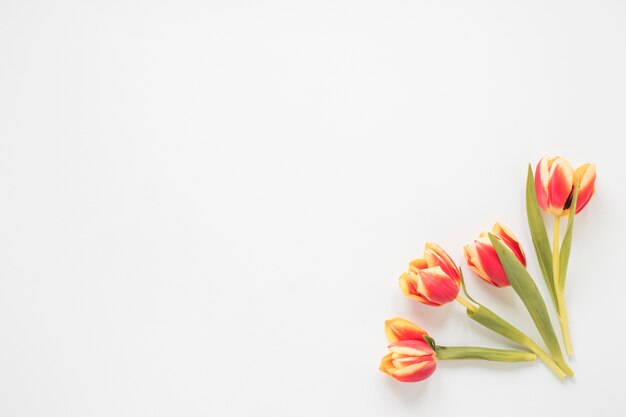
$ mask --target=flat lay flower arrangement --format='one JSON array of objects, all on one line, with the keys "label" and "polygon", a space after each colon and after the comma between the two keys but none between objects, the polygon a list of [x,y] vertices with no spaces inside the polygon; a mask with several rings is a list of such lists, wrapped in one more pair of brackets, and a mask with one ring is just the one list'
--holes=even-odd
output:
[{"label": "flat lay flower arrangement", "polygon": [[[410,262],[407,271],[400,276],[399,282],[402,293],[418,302],[435,307],[456,301],[464,307],[469,318],[519,345],[519,349],[500,349],[484,347],[439,345],[426,331],[410,321],[402,318],[393,318],[385,321],[385,333],[389,343],[389,352],[383,357],[379,370],[401,382],[419,382],[433,374],[438,360],[474,359],[507,362],[535,361],[539,359],[560,378],[573,377],[574,372],[567,363],[549,315],[549,308],[553,308],[558,318],[560,333],[566,355],[571,357],[573,349],[564,294],[567,269],[571,248],[575,216],[586,206],[595,192],[596,169],[594,164],[586,163],[574,170],[566,158],[546,156],[539,161],[534,172],[529,164],[526,187],[526,211],[535,253],[551,298],[549,304],[544,300],[533,278],[526,269],[527,261],[526,254],[515,234],[498,222],[489,232],[485,231],[463,248],[463,254],[469,268],[484,282],[504,290],[510,286],[526,308],[542,339],[543,346],[467,293],[463,272],[444,249],[432,242],[426,243],[423,257]],[[551,245],[542,211],[552,217],[553,236]],[[565,224],[565,233],[561,239],[561,223]]]}]

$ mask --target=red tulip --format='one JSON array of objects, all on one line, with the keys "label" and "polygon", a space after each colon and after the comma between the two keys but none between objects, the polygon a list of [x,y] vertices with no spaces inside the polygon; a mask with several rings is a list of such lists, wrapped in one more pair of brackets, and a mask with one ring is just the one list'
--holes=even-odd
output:
[{"label": "red tulip", "polygon": [[536,168],[535,177],[535,189],[539,205],[541,208],[554,216],[559,216],[566,215],[569,211],[573,196],[574,187],[578,182],[580,186],[576,208],[576,214],[580,212],[586,205],[595,191],[595,186],[596,172],[594,164],[584,164],[574,171],[568,161],[562,157],[550,157],[546,156],[540,160]]},{"label": "red tulip", "polygon": [[409,265],[409,270],[401,275],[400,280],[400,286],[404,294],[427,305],[438,306],[445,304],[455,299],[458,294],[461,280],[459,269],[447,253],[440,246],[430,242],[426,244],[424,252],[424,259],[415,259]]},{"label": "red tulip", "polygon": [[410,321],[400,318],[395,318],[385,322],[385,332],[390,343],[389,347],[390,353],[384,356],[381,362],[379,369],[383,372],[402,382],[417,382],[428,378],[436,370],[436,360],[434,356],[435,353],[431,346],[424,340],[425,331]]},{"label": "red tulip", "polygon": [[[510,285],[496,252],[488,236],[488,232],[484,231],[479,236],[474,242],[469,244],[464,247],[464,255],[470,268],[480,276],[486,282],[497,287],[504,287]],[[512,232],[498,222],[492,227],[492,234],[503,243],[509,249],[510,249],[521,263],[526,267],[526,258],[523,250],[518,240]]]}]

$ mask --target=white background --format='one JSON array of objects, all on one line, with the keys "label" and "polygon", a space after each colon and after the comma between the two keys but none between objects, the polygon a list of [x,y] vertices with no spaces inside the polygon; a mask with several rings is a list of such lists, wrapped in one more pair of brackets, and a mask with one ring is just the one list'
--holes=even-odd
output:
[{"label": "white background", "polygon": [[[572,416],[624,416],[624,257],[626,246],[624,151],[626,99],[626,3],[619,1],[259,1],[0,1],[0,416],[375,416],[456,415],[513,416],[554,413]],[[383,321],[401,315],[420,323],[443,345],[512,346],[468,319],[458,303],[435,309],[416,304],[402,295],[396,280],[411,259],[420,256],[425,240],[437,241],[462,264],[462,246],[499,219],[518,234],[529,256],[529,268],[547,295],[532,249],[523,204],[526,167],[547,153],[563,154],[576,166],[590,160],[598,165],[597,194],[577,219],[567,292],[574,346],[576,379],[560,383],[543,364],[441,363],[429,381],[403,385],[377,371],[386,349]],[[534,326],[511,290],[490,288],[465,270],[473,295],[535,337]]]}]

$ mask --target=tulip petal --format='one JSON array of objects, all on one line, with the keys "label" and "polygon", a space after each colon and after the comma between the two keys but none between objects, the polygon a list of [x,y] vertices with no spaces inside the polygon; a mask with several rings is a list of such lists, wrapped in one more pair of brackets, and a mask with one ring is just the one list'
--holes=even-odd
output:
[{"label": "tulip petal", "polygon": [[595,164],[589,164],[587,163],[577,168],[574,174],[575,181],[578,181],[580,185],[576,209],[576,214],[578,214],[587,204],[595,192],[596,169]]},{"label": "tulip petal", "polygon": [[423,380],[427,378],[433,374],[436,368],[436,360],[433,358],[432,360],[419,363],[398,369],[390,373],[392,377],[402,382],[418,382]]},{"label": "tulip petal", "polygon": [[568,161],[564,158],[557,158],[550,168],[550,177],[548,186],[549,206],[548,210],[552,215],[559,216],[563,213],[563,209],[572,191],[573,183],[573,169]]},{"label": "tulip petal", "polygon": [[403,340],[423,340],[423,337],[427,332],[415,324],[408,320],[397,317],[385,321],[385,333],[389,342],[394,343]]},{"label": "tulip petal", "polygon": [[424,259],[415,259],[410,262],[409,267],[409,271],[414,273],[418,273],[420,269],[423,269],[428,268],[428,264],[426,260]]},{"label": "tulip petal", "polygon": [[549,166],[549,158],[550,157],[546,156],[541,159],[537,165],[535,175],[535,187],[537,198],[539,205],[543,210],[547,210],[549,202],[548,199]]},{"label": "tulip petal", "polygon": [[439,266],[450,277],[460,282],[460,275],[457,266],[450,256],[438,245],[432,242],[427,242],[425,246],[424,255],[426,261],[429,267]]},{"label": "tulip petal", "polygon": [[481,242],[482,239],[476,241],[476,248],[482,269],[489,279],[490,282],[497,287],[504,287],[510,285],[496,252],[492,245],[486,242]]},{"label": "tulip petal", "polygon": [[387,353],[382,359],[379,368],[382,372],[388,373],[390,375],[389,371],[394,369],[394,367],[392,361],[392,353]]},{"label": "tulip petal", "polygon": [[525,254],[517,238],[510,230],[500,223],[497,223],[493,226],[492,231],[493,233],[501,238],[504,242],[512,251],[523,265],[526,266],[526,259]]},{"label": "tulip petal", "polygon": [[400,276],[400,288],[404,294],[409,297],[413,297],[418,295],[417,290],[416,275],[410,272],[403,272]]},{"label": "tulip petal", "polygon": [[416,364],[433,360],[432,355],[423,356],[419,357],[411,356],[401,356],[394,358],[392,354],[392,364],[396,369],[402,368]]},{"label": "tulip petal", "polygon": [[491,280],[484,270],[482,266],[480,258],[476,249],[476,242],[469,244],[464,247],[464,255],[467,261],[469,267],[480,277],[488,283],[492,284]]},{"label": "tulip petal", "polygon": [[395,343],[389,344],[389,349],[392,353],[400,355],[421,357],[420,356],[434,355],[433,349],[429,344],[422,340],[402,340]]},{"label": "tulip petal", "polygon": [[409,272],[409,273],[406,272],[401,274],[399,281],[401,289],[405,295],[410,296],[417,294],[417,285],[414,278],[414,274]]},{"label": "tulip petal", "polygon": [[420,271],[417,282],[419,292],[432,303],[436,305],[443,305],[455,299],[458,294],[460,286],[460,281],[457,281],[447,275],[440,266],[426,269]]},{"label": "tulip petal", "polygon": [[410,272],[404,272],[400,277],[399,281],[400,287],[402,291],[405,295],[422,303],[429,305],[435,305],[428,300],[419,293],[417,286],[418,285],[417,280],[419,276]]}]

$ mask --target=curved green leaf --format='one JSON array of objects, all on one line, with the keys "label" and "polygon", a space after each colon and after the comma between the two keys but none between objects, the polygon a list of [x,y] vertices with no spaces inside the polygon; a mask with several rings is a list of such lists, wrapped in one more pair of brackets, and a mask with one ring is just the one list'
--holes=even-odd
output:
[{"label": "curved green leaf", "polygon": [[513,288],[524,304],[543,339],[550,353],[558,365],[568,374],[573,373],[563,358],[561,350],[544,301],[534,281],[525,268],[519,261],[515,255],[497,238],[493,234],[489,233],[489,237],[492,244],[496,251],[507,277]]},{"label": "curved green leaf", "polygon": [[534,178],[531,165],[529,164],[528,169],[526,189],[526,208],[528,221],[532,238],[538,261],[550,293],[554,305],[558,306],[553,278],[552,255],[548,236],[538,202],[535,189]]},{"label": "curved green leaf", "polygon": [[542,348],[533,341],[530,337],[471,297],[468,292],[461,271],[462,287],[465,295],[478,306],[477,310],[465,309],[468,317],[487,328],[497,333],[518,344],[527,348],[533,352],[560,378],[564,378],[566,374]]},{"label": "curved green leaf", "polygon": [[575,211],[579,189],[578,184],[575,188],[568,217],[566,232],[563,239],[560,252],[559,265],[559,279],[557,291],[563,291],[565,283],[567,271],[571,248]]},{"label": "curved green leaf", "polygon": [[473,320],[516,343],[527,348],[536,354],[559,378],[563,378],[566,374],[542,348],[538,345],[528,336],[511,324],[481,304],[477,303],[479,307],[477,311],[466,310],[469,317]]},{"label": "curved green leaf", "polygon": [[483,305],[479,305],[478,311],[467,310],[467,315],[473,320],[514,342],[523,346],[528,346],[529,342],[533,342],[531,338],[490,310]]}]

